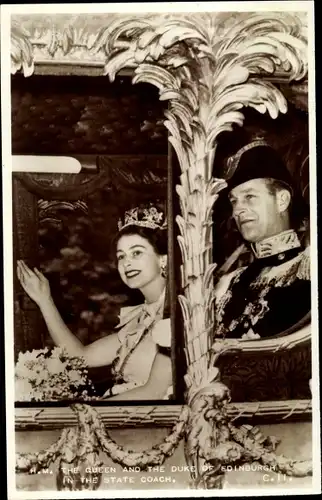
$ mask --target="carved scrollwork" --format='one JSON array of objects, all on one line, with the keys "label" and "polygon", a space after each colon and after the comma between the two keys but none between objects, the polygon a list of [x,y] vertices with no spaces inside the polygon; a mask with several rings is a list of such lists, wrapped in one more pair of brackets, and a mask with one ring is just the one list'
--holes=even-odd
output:
[{"label": "carved scrollwork", "polygon": [[51,201],[40,199],[38,201],[39,217],[41,221],[47,215],[53,211],[60,210],[60,209],[67,210],[76,210],[78,209],[82,211],[87,215],[88,209],[87,204],[79,199],[74,203],[62,201]]},{"label": "carved scrollwork", "polygon": [[[53,16],[37,15],[12,15],[11,46],[12,74],[22,70],[25,76],[30,76],[34,71],[35,65],[50,64],[54,68],[55,64],[73,63],[80,65],[104,66],[112,45],[115,52],[120,51],[127,47],[127,39],[115,37],[112,41],[111,34],[114,26],[125,26],[134,19],[111,13],[101,15],[57,15]],[[145,45],[153,41],[154,34],[154,28],[163,22],[170,22],[175,29],[180,29],[180,23],[182,19],[191,19],[190,25],[185,29],[184,40],[192,47],[198,49],[204,39],[208,42],[208,32],[214,42],[227,34],[231,28],[248,19],[250,14],[231,12],[214,14],[202,14],[185,16],[161,15],[137,15],[132,26],[132,31],[128,29],[128,36],[137,35],[137,23],[139,18],[142,28],[146,27],[146,34],[140,43],[143,52],[138,52],[137,59],[143,61]],[[296,26],[295,37],[306,38],[306,20],[305,15],[298,11],[297,16],[302,21]],[[279,20],[279,28],[288,32],[293,20],[291,15],[284,13],[283,19]],[[171,65],[179,47],[173,48],[170,41],[167,48],[168,58]],[[204,38],[198,36],[192,44],[190,40],[194,40],[195,25],[199,31],[201,26]],[[136,62],[126,61],[125,67],[136,68]],[[169,66],[167,58],[163,57],[163,66]],[[174,61],[174,67],[180,65],[180,58]],[[283,79],[284,74],[282,68],[278,75]],[[263,14],[258,14],[258,19],[262,20]],[[203,48],[207,51],[207,42]],[[213,28],[209,32],[209,25]],[[158,59],[160,54],[156,54]]]},{"label": "carved scrollwork", "polygon": [[78,200],[74,202],[66,201],[58,201],[54,200],[48,201],[49,200],[38,199],[38,208],[39,212],[38,214],[39,220],[39,224],[42,224],[46,222],[49,222],[60,225],[61,222],[58,216],[60,210],[67,210],[72,211],[79,210],[87,215],[88,211],[88,207],[86,203],[82,200]]},{"label": "carved scrollwork", "polygon": [[[22,70],[25,76],[29,76],[33,73],[35,62],[49,63],[56,62],[73,61],[80,64],[85,63],[90,61],[92,56],[92,64],[102,64],[106,56],[103,50],[96,52],[96,56],[94,61],[90,49],[98,36],[102,20],[99,20],[99,16],[92,16],[92,28],[88,29],[87,16],[73,16],[63,15],[51,17],[38,15],[40,16],[18,16],[14,17],[11,37],[11,49],[12,73]],[[113,15],[105,16],[105,22],[111,22]]]},{"label": "carved scrollwork", "polygon": [[100,172],[77,174],[49,174],[15,173],[15,177],[32,193],[41,198],[53,198],[57,200],[77,200],[89,194],[104,184],[109,184],[109,171],[100,171]]}]

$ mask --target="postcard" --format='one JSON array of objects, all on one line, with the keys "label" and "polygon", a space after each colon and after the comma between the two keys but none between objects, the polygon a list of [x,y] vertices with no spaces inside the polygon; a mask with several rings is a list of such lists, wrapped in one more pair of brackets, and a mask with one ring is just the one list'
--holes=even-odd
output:
[{"label": "postcard", "polygon": [[319,378],[314,26],[314,2],[257,2],[73,4],[2,5],[1,22],[4,272],[7,468],[9,499],[184,497],[314,494],[321,491]]}]

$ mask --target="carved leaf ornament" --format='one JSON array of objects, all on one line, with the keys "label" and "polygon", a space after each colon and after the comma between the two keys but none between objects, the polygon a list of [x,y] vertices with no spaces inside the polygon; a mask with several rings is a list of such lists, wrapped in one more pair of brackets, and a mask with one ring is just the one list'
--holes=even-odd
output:
[{"label": "carved leaf ornament", "polygon": [[34,71],[33,49],[32,44],[27,33],[18,26],[19,25],[14,24],[11,29],[11,71],[14,75],[18,71],[22,70],[25,77],[31,76]]},{"label": "carved leaf ornament", "polygon": [[[242,108],[248,106],[261,113],[268,113],[272,119],[287,111],[287,101],[281,92],[269,79],[272,75],[282,77],[285,82],[300,81],[307,76],[307,47],[305,37],[305,22],[298,16],[288,13],[213,13],[209,14],[168,15],[160,14],[133,18],[115,17],[109,26],[100,30],[96,37],[87,38],[87,48],[92,55],[104,52],[106,59],[104,72],[112,81],[122,68],[133,68],[133,83],[146,82],[158,87],[160,99],[169,101],[169,108],[165,112],[165,125],[169,132],[169,140],[176,152],[181,170],[180,183],[177,187],[181,213],[176,218],[180,232],[178,239],[182,256],[181,277],[184,294],[179,297],[184,319],[185,352],[188,367],[186,376],[188,411],[181,416],[172,433],[174,437],[157,446],[154,452],[139,456],[129,451],[117,453],[117,445],[111,442],[97,424],[95,433],[105,451],[119,463],[130,463],[134,465],[161,463],[176,447],[182,435],[180,421],[185,428],[186,455],[187,463],[196,467],[191,480],[194,487],[219,488],[223,486],[221,464],[258,460],[265,464],[274,464],[281,473],[300,476],[312,474],[311,462],[298,462],[276,455],[270,441],[263,437],[260,442],[249,429],[234,427],[227,415],[227,405],[230,398],[228,388],[219,381],[219,371],[214,365],[221,351],[234,347],[218,340],[211,350],[214,327],[214,287],[212,274],[216,266],[212,261],[212,210],[219,193],[226,185],[224,179],[217,179],[213,168],[218,137],[221,132],[232,131],[235,125],[242,126],[244,119]],[[27,77],[33,70],[32,45],[25,33],[12,31],[12,72],[22,69]],[[212,474],[202,472],[204,464],[216,465]],[[99,418],[92,410],[90,419]],[[83,407],[76,407],[76,411],[85,411]]]}]

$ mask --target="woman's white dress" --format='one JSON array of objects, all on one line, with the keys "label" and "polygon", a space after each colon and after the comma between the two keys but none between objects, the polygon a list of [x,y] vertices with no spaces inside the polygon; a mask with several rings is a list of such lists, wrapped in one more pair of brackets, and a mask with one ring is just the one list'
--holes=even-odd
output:
[{"label": "woman's white dress", "polygon": [[[171,332],[170,319],[162,319],[164,306],[164,293],[158,301],[152,304],[142,304],[135,306],[130,306],[122,308],[120,312],[120,321],[116,328],[118,331],[118,338],[120,342],[120,346],[115,360],[112,366],[112,370],[116,383],[110,390],[105,393],[104,397],[120,394],[129,390],[142,386],[148,381],[154,359],[160,347],[168,349],[170,354],[171,340]],[[171,392],[170,387],[165,397],[167,400]]]}]

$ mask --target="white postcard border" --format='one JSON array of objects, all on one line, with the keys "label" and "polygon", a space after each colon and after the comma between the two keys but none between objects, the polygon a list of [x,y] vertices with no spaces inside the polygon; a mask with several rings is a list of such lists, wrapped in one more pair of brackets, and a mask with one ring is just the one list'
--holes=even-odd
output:
[{"label": "white postcard border", "polygon": [[[14,413],[14,366],[13,343],[13,295],[12,274],[13,268],[12,227],[11,148],[10,63],[10,14],[37,14],[53,13],[60,14],[73,13],[77,8],[77,14],[114,13],[143,13],[164,12],[165,8],[167,12],[265,11],[298,11],[307,12],[309,17],[308,31],[309,45],[309,112],[310,182],[312,270],[312,404],[313,410],[312,435],[314,470],[312,488],[301,489],[297,492],[290,489],[238,489],[220,490],[220,497],[241,496],[252,496],[256,495],[267,496],[279,494],[287,495],[302,494],[311,494],[321,492],[320,441],[319,363],[318,314],[318,296],[317,221],[316,164],[315,78],[314,11],[314,2],[308,1],[249,2],[209,2],[189,3],[181,2],[134,4],[65,4],[9,5],[1,6],[1,66],[2,110],[3,192],[4,272],[5,296],[5,359],[6,391],[7,473],[9,499],[16,500],[66,498],[66,492],[50,491],[29,492],[15,490],[15,444]],[[115,498],[155,498],[156,490],[132,491],[102,490],[86,492],[82,491],[67,493],[68,498],[106,498],[106,495]],[[185,490],[167,491],[158,490],[156,494],[160,497],[188,497],[192,495],[199,497],[213,497],[213,491]]]}]

